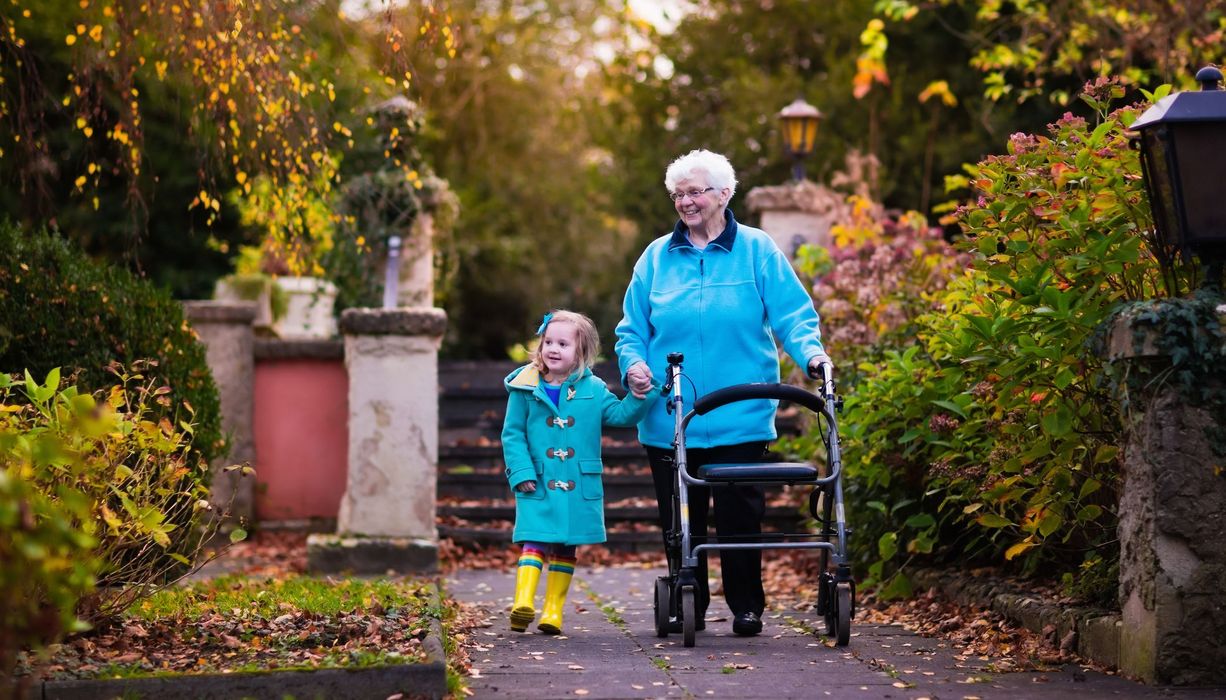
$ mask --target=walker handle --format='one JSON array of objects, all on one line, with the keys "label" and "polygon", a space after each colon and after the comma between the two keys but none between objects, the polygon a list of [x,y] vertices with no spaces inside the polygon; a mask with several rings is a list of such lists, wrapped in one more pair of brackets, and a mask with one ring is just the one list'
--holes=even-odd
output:
[{"label": "walker handle", "polygon": [[825,413],[825,403],[817,396],[802,388],[791,385],[775,383],[747,383],[727,387],[708,394],[698,399],[694,404],[692,409],[695,414],[702,415],[729,403],[753,399],[772,399],[783,400],[802,405],[815,412]]}]

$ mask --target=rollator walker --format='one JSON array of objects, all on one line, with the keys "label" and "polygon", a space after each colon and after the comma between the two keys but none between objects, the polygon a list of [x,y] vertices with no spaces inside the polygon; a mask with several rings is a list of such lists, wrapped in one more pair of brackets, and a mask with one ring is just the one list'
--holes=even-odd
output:
[{"label": "rollator walker", "polygon": [[[697,574],[700,553],[711,551],[741,549],[820,549],[821,554],[817,612],[824,617],[826,632],[840,646],[848,645],[855,602],[855,587],[847,554],[847,542],[851,531],[846,525],[843,500],[841,457],[835,415],[842,403],[836,395],[831,364],[821,364],[821,397],[797,386],[774,383],[748,383],[723,388],[697,399],[688,413],[684,411],[682,353],[671,353],[667,356],[666,409],[675,416],[674,463],[676,474],[671,525],[664,534],[669,575],[657,578],[654,595],[655,630],[658,637],[668,637],[670,622],[680,619],[684,646],[691,647],[695,645]],[[736,402],[763,399],[787,401],[816,413],[829,471],[825,476],[816,464],[775,462],[704,465],[693,477],[687,471],[685,432],[692,419]],[[821,526],[816,533],[769,533],[731,537],[709,536],[696,545],[689,526],[689,486],[704,486],[716,488],[750,484],[811,486],[808,511]]]}]

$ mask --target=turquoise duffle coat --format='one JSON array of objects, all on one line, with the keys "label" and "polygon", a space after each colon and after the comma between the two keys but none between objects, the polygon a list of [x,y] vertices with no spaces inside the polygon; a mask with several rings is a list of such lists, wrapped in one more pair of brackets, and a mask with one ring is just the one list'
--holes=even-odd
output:
[{"label": "turquoise duffle coat", "polygon": [[[601,433],[604,425],[627,427],[636,425],[648,411],[658,392],[652,391],[642,400],[628,394],[620,401],[588,367],[576,372],[563,382],[557,407],[544,392],[544,382],[535,366],[528,365],[511,372],[503,382],[509,394],[502,438],[506,475],[516,501],[516,517],[513,540],[574,545],[606,542],[601,450]],[[525,480],[536,481],[536,492],[522,493],[513,488]]]}]

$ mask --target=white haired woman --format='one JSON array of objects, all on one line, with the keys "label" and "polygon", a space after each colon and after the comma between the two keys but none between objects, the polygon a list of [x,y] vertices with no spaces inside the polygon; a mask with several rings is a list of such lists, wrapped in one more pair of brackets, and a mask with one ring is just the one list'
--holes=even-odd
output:
[{"label": "white haired woman", "polygon": [[[698,149],[678,158],[667,167],[664,182],[679,218],[671,232],[651,242],[636,263],[625,296],[615,349],[626,385],[638,393],[649,390],[653,377],[666,375],[667,353],[684,353],[687,377],[693,381],[696,397],[732,385],[750,382],[779,382],[780,372],[776,342],[801,366],[815,374],[820,363],[829,361],[820,340],[819,319],[810,297],[785,256],[766,232],[737,222],[728,206],[736,190],[736,175],[726,156]],[[775,434],[775,401],[742,401],[693,420],[686,431],[688,470],[693,475],[704,464],[759,461]],[[765,507],[764,493],[754,485],[690,489],[690,531],[697,537],[706,537],[709,500],[713,494],[715,529],[720,537],[760,533]],[[725,599],[734,616],[733,632],[744,637],[761,633],[765,598],[761,581],[761,550],[722,550],[720,556]],[[670,528],[675,477],[672,463],[673,421],[660,400],[639,425],[639,436],[651,464],[661,529]],[[705,553],[697,573],[696,629],[705,629],[704,615],[710,600]]]}]

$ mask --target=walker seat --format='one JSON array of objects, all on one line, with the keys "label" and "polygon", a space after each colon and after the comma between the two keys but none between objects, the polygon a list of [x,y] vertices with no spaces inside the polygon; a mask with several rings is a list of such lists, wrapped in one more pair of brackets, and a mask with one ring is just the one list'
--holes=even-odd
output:
[{"label": "walker seat", "polygon": [[819,476],[819,470],[815,465],[795,462],[766,462],[762,463],[744,463],[710,464],[699,467],[698,478],[706,481],[752,483],[787,483],[812,482]]}]

